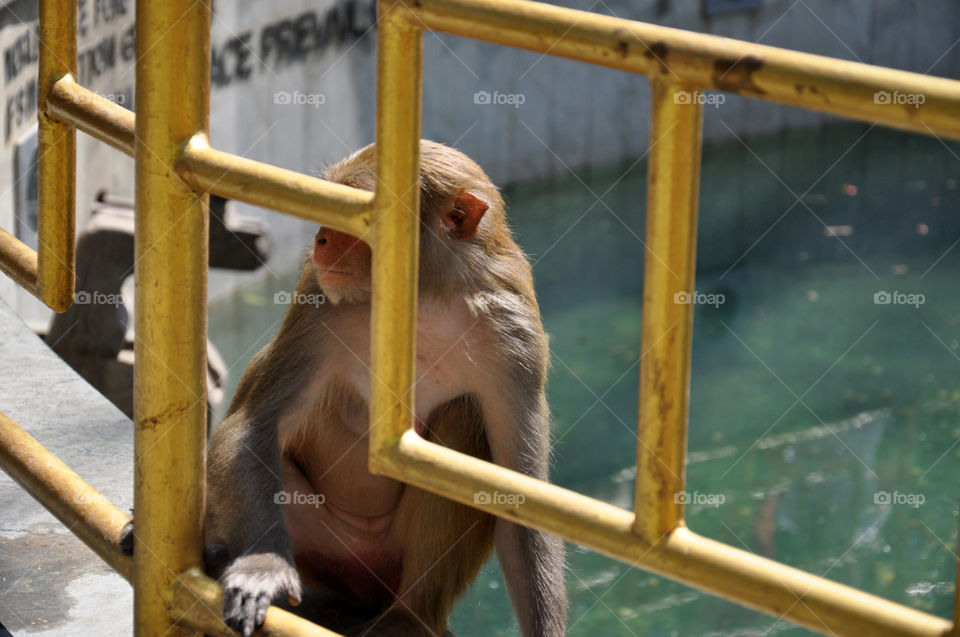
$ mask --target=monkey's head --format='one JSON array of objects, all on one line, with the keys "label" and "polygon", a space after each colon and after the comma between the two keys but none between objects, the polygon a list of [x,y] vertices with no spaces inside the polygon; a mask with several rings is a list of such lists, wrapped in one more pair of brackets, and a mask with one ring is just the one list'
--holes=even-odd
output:
[{"label": "monkey's head", "polygon": [[[461,152],[438,143],[422,139],[420,149],[420,293],[445,294],[489,273],[495,260],[490,257],[516,248],[506,228],[502,200],[496,188],[478,165]],[[322,226],[315,236],[312,261],[318,285],[333,304],[367,302],[370,296],[372,255],[370,247],[363,239]],[[324,174],[325,179],[373,192],[376,184],[374,146],[371,144],[328,168]]]}]

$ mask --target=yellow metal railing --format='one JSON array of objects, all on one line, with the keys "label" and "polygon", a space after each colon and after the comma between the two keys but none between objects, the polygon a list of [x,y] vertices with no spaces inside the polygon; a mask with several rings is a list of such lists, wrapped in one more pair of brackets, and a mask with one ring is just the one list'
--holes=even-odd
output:
[{"label": "yellow metal railing", "polygon": [[[40,172],[39,248],[36,252],[0,229],[0,268],[58,312],[73,302],[75,134],[77,128],[136,158],[136,245],[135,494],[137,537],[133,563],[118,550],[119,531],[127,518],[8,418],[0,414],[0,465],[134,585],[137,635],[230,634],[220,620],[221,589],[200,571],[205,415],[207,194],[213,192],[368,237],[375,254],[372,340],[371,469],[470,505],[477,490],[523,493],[524,507],[492,505],[496,514],[557,535],[603,553],[826,634],[956,636],[958,619],[947,621],[697,535],[684,526],[683,507],[673,496],[683,490],[693,306],[672,303],[674,293],[693,289],[702,106],[673,99],[681,90],[719,89],[926,134],[960,140],[960,82],[816,56],[520,0],[413,0],[381,3],[378,35],[377,186],[373,194],[214,150],[207,141],[209,78],[209,6],[192,0],[137,3],[136,116],[76,84],[76,16],[57,0],[40,0],[39,168]],[[648,194],[637,476],[633,513],[430,443],[412,433],[419,191],[416,185],[420,131],[422,30],[436,30],[648,75],[653,85]],[[264,626],[270,635],[329,635],[334,634],[273,607]],[[902,107],[874,99],[880,91],[924,95],[923,104]]]}]

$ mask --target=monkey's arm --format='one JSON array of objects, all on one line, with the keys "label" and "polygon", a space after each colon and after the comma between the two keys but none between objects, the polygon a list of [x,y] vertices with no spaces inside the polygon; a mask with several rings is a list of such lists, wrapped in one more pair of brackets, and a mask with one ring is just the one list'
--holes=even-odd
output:
[{"label": "monkey's arm", "polygon": [[[548,479],[549,451],[549,415],[544,389],[549,353],[539,319],[516,309],[519,305],[503,303],[498,321],[501,338],[500,350],[506,352],[507,376],[511,382],[492,383],[481,395],[482,412],[493,461],[502,466],[542,480]],[[561,637],[566,631],[566,602],[564,545],[561,539],[498,518],[495,531],[495,544],[513,606],[518,617],[522,634],[526,637]]]},{"label": "monkey's arm", "polygon": [[[227,417],[215,431],[208,449],[205,533],[207,568],[211,575],[220,579],[224,589],[224,620],[231,627],[248,636],[263,623],[270,602],[285,592],[291,600],[300,601],[301,583],[295,567],[293,547],[282,513],[282,460],[277,427],[285,406],[289,406],[301,390],[314,360],[312,350],[296,345],[310,327],[301,308],[295,305],[288,312],[282,328],[273,341],[254,357],[240,381]],[[213,564],[210,557],[217,552],[220,564]]]},{"label": "monkey's arm", "polygon": [[[280,450],[277,443],[275,420],[262,421],[264,414],[248,409],[249,405],[242,405],[217,428],[211,443],[208,456],[207,505],[205,531],[208,556],[213,546],[220,545],[225,549],[227,566],[220,577],[224,590],[224,621],[232,628],[248,636],[263,623],[270,601],[284,593],[298,602],[301,594],[300,580],[295,567],[292,543],[285,526],[278,496],[282,491]],[[219,570],[218,565],[207,565],[215,571]]]}]

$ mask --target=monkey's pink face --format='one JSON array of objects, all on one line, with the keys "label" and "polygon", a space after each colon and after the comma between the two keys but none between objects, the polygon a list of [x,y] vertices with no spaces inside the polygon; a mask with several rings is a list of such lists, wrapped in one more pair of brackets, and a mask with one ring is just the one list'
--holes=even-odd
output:
[{"label": "monkey's pink face", "polygon": [[315,236],[313,252],[313,258],[318,284],[334,305],[343,300],[358,300],[369,293],[371,268],[371,250],[368,244],[356,237],[330,228],[321,227]]}]

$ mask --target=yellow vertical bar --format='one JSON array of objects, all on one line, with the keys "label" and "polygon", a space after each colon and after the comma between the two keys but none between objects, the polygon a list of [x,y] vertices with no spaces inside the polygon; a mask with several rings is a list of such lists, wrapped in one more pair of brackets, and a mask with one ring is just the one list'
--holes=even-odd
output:
[{"label": "yellow vertical bar", "polygon": [[648,180],[646,248],[643,301],[638,458],[635,494],[635,532],[652,543],[683,520],[682,498],[676,495],[683,491],[693,315],[693,304],[681,302],[691,300],[694,290],[696,223],[698,200],[702,115],[702,107],[693,89],[656,79],[652,82],[652,117]]},{"label": "yellow vertical bar", "polygon": [[64,312],[73,302],[75,278],[75,189],[76,135],[74,127],[51,119],[48,112],[48,97],[54,84],[64,76],[75,76],[77,64],[76,18],[76,3],[59,0],[41,0],[39,7],[39,35],[41,43],[39,51],[38,102],[38,267],[37,286],[38,296],[55,311]]},{"label": "yellow vertical bar", "polygon": [[412,387],[415,370],[415,329],[418,270],[419,191],[418,186],[422,64],[422,33],[403,18],[407,9],[401,4],[391,5],[381,1],[378,28],[378,65],[376,138],[377,174],[373,222],[374,241],[371,343],[371,470],[387,460],[386,454],[413,423],[413,395],[407,391]]},{"label": "yellow vertical bar", "polygon": [[206,432],[206,294],[208,247],[207,196],[197,196],[176,174],[174,166],[186,143],[197,133],[206,133],[208,124],[210,3],[189,0],[139,1],[136,6],[136,225],[135,240],[136,328],[134,394],[135,446],[135,475],[134,618],[137,637],[196,634],[190,629],[172,623],[167,611],[175,575],[201,563],[204,456]]}]

